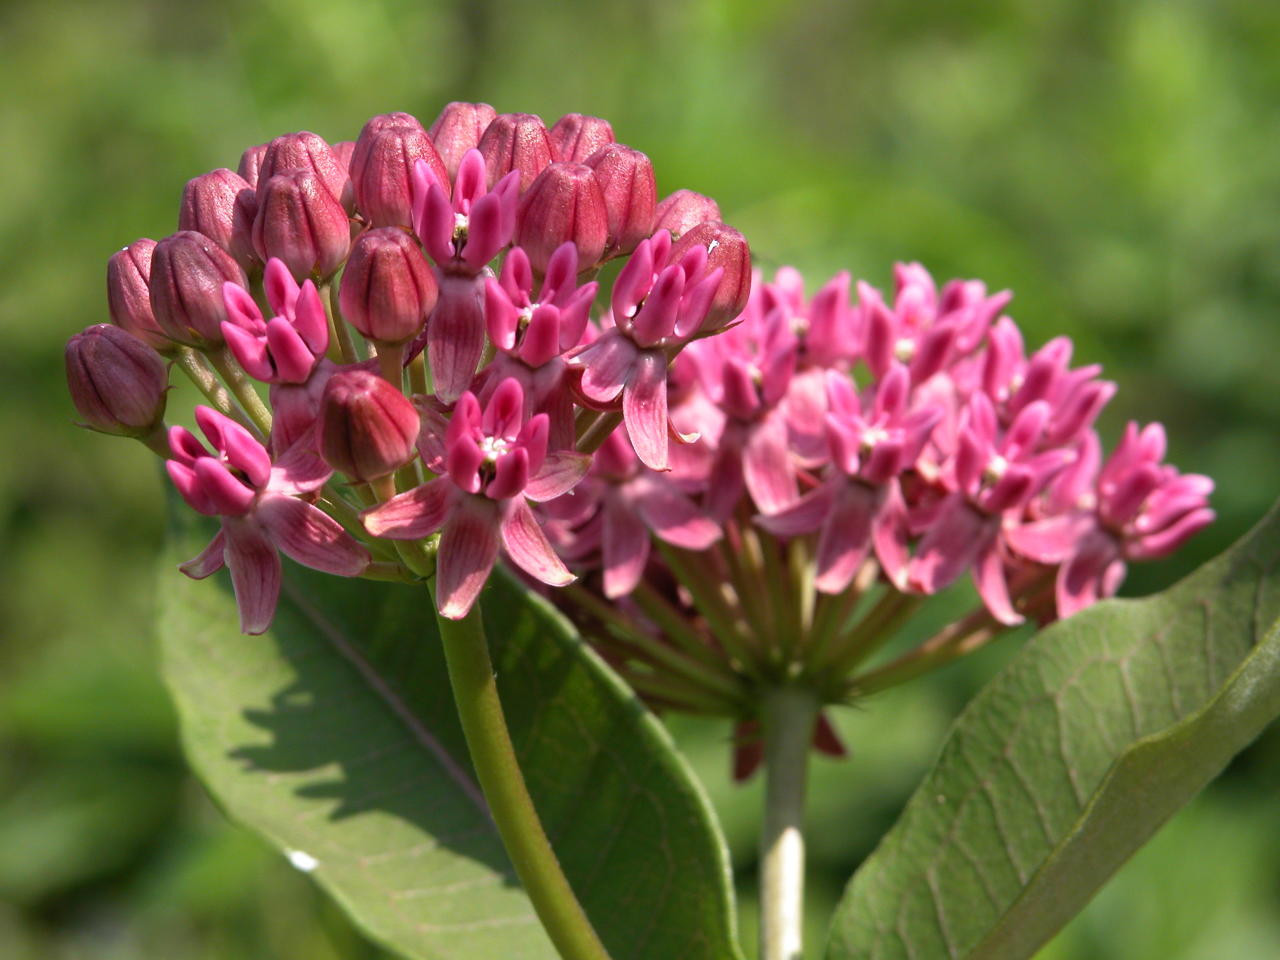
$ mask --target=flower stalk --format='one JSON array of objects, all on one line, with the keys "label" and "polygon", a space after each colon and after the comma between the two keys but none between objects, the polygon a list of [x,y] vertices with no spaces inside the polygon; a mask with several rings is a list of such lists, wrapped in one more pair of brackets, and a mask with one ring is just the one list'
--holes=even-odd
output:
[{"label": "flower stalk", "polygon": [[456,705],[474,768],[494,821],[517,874],[553,944],[565,960],[608,960],[608,954],[574,894],[547,838],[528,790],[507,728],[478,604],[460,619],[437,617]]}]

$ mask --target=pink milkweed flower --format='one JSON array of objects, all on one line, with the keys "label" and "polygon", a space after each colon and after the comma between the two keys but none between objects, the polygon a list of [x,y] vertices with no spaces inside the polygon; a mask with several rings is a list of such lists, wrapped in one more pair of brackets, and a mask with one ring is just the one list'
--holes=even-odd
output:
[{"label": "pink milkweed flower", "polygon": [[575,579],[552,550],[527,501],[551,500],[575,486],[585,474],[591,458],[570,453],[547,454],[548,419],[544,413],[524,421],[521,385],[509,378],[499,386],[484,408],[470,391],[460,397],[442,440],[431,431],[432,418],[425,418],[420,447],[428,469],[443,469],[443,475],[386,501],[362,514],[368,532],[382,538],[417,540],[442,530],[437,563],[437,608],[441,615],[455,620],[467,615],[494,566],[500,546],[511,561],[533,577],[552,586],[563,586]]},{"label": "pink milkweed flower", "polygon": [[1099,471],[1101,452],[1096,435],[1091,430],[1081,442],[1079,458],[1055,480],[1047,494],[1049,515],[1006,530],[1005,538],[1014,551],[1039,563],[1058,565],[1055,586],[1057,615],[1066,618],[1102,598],[1114,596],[1127,572],[1126,562],[1154,559],[1168,555],[1216,517],[1206,503],[1215,483],[1204,475],[1180,474],[1175,467],[1162,463],[1166,447],[1164,429],[1158,422],[1142,428],[1130,421],[1119,445]]},{"label": "pink milkweed flower", "polygon": [[179,568],[190,577],[201,580],[224,566],[229,567],[244,634],[259,634],[269,628],[278,601],[282,572],[278,551],[308,567],[342,576],[359,576],[371,560],[365,548],[323,511],[299,497],[321,488],[332,472],[318,457],[302,451],[273,463],[266,449],[240,425],[207,406],[196,407],[196,422],[213,448],[212,452],[187,429],[174,425],[168,434],[172,457],[165,465],[182,498],[201,514],[221,517],[221,529],[202,553]]},{"label": "pink milkweed flower", "polygon": [[264,273],[264,287],[273,315],[269,321],[264,318],[256,302],[243,286],[230,282],[223,283],[222,293],[228,319],[221,324],[221,330],[234,356],[246,373],[262,382],[300,384],[307,381],[329,345],[328,318],[314,283],[309,279],[300,286],[282,261],[273,257],[267,263]]},{"label": "pink milkweed flower", "polygon": [[979,346],[992,322],[1013,296],[1007,290],[987,297],[984,285],[977,281],[951,282],[939,298],[933,279],[920,264],[895,264],[896,293],[892,309],[886,305],[878,290],[860,281],[857,286],[865,333],[863,352],[865,362],[876,378],[881,377],[894,359],[907,365],[914,384],[922,383],[954,360],[967,355]]},{"label": "pink milkweed flower", "polygon": [[631,594],[641,580],[650,554],[650,535],[674,546],[693,551],[704,551],[721,538],[721,527],[684,493],[669,475],[643,469],[623,434],[616,432],[609,436],[596,454],[587,483],[598,502],[598,523],[594,524],[603,566],[603,585],[606,598],[615,599]]},{"label": "pink milkweed flower", "polygon": [[497,386],[510,377],[519,381],[524,392],[526,420],[541,411],[550,415],[550,449],[566,449],[574,445],[574,408],[572,395],[565,380],[566,363],[561,355],[582,342],[598,283],[577,284],[577,253],[572,243],[564,243],[552,256],[536,300],[533,295],[534,279],[528,258],[521,247],[514,247],[505,258],[499,278],[485,278],[485,316],[490,340],[498,352],[492,363],[482,375],[484,382],[477,395],[485,402]]},{"label": "pink milkweed flower", "polygon": [[414,344],[413,354],[425,344],[437,395],[446,402],[453,402],[469,386],[484,350],[483,284],[478,278],[482,270],[511,240],[516,224],[519,178],[513,171],[488,191],[484,156],[474,149],[463,154],[449,199],[448,185],[437,182],[425,162],[416,162],[413,172],[414,229],[439,269],[439,295],[422,339]]},{"label": "pink milkweed flower", "polygon": [[1005,517],[1014,517],[1076,454],[1060,447],[1038,453],[1053,410],[1045,400],[1035,401],[1023,409],[1005,431],[1000,431],[994,406],[984,393],[973,394],[963,411],[959,422],[957,447],[947,484],[952,492],[944,499],[910,563],[908,581],[913,588],[931,594],[953,582],[971,563],[974,582],[987,608],[997,620],[1011,626],[1022,622],[1023,617],[1012,607],[1005,570],[1006,550],[1000,535]]},{"label": "pink milkweed flower", "polygon": [[827,372],[828,410],[824,418],[833,468],[825,481],[782,512],[756,518],[759,525],[772,532],[789,537],[821,530],[817,547],[815,588],[824,593],[840,593],[848,587],[872,548],[890,580],[902,588],[908,565],[905,506],[897,478],[915,464],[933,429],[944,415],[944,410],[932,405],[911,408],[910,376],[903,364],[894,362],[882,380],[859,399],[853,383],[846,374],[833,370]]},{"label": "pink milkweed flower", "polygon": [[1011,319],[1003,317],[990,330],[981,370],[981,387],[991,399],[1004,422],[1009,422],[1031,403],[1040,400],[1048,402],[1053,412],[1043,438],[1045,446],[1073,445],[1092,424],[1117,390],[1114,383],[1097,379],[1101,366],[1090,365],[1073,370],[1069,368],[1073,347],[1070,337],[1058,337],[1048,342],[1030,358],[1025,358],[1021,333]]},{"label": "pink milkweed flower", "polygon": [[785,312],[778,310],[762,313],[763,297],[749,302],[741,323],[715,337],[694,342],[686,352],[693,361],[703,393],[725,413],[725,423],[717,444],[707,488],[706,508],[716,519],[725,520],[733,513],[745,487],[760,512],[772,515],[790,506],[799,496],[794,459],[790,449],[787,415],[780,405],[789,390],[796,362],[798,344]]},{"label": "pink milkweed flower", "polygon": [[667,369],[670,354],[699,332],[718,288],[723,271],[719,268],[708,271],[706,248],[695,244],[677,262],[665,263],[671,248],[670,234],[662,232],[640,243],[617,277],[612,294],[613,327],[569,358],[571,366],[581,371],[578,389],[589,403],[600,406],[614,405],[621,394],[624,423],[636,454],[645,465],[660,471],[668,469],[668,438]]}]

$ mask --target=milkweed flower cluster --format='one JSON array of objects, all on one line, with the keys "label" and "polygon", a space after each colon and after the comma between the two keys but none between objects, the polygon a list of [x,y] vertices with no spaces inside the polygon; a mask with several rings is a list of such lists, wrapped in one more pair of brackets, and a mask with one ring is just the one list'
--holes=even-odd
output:
[{"label": "milkweed flower cluster", "polygon": [[[220,520],[220,533],[182,572],[197,578],[229,566],[245,632],[260,633],[271,623],[282,582],[280,554],[333,575],[434,581],[438,611],[451,619],[467,615],[500,555],[543,584],[564,585],[575,579],[544,534],[544,518],[533,507],[570,492],[588,472],[598,446],[619,429],[654,467],[664,468],[673,442],[666,402],[669,364],[688,344],[715,333],[743,310],[750,282],[750,254],[741,234],[722,223],[714,200],[684,189],[660,200],[650,158],[617,141],[606,120],[572,113],[548,128],[532,114],[499,114],[486,104],[451,103],[428,128],[406,112],[373,117],[353,142],[331,144],[312,132],[288,134],[244,151],[237,170],[219,169],[192,179],[183,190],[176,232],[158,241],[142,238],[115,254],[107,265],[111,323],[89,328],[68,344],[67,369],[73,401],[88,427],[141,440],[162,456],[178,493],[194,510]],[[193,413],[208,445],[185,427],[165,424],[168,373],[174,366],[188,374],[209,401]],[[610,262],[621,264],[604,319],[591,317],[601,289],[596,275]]]},{"label": "milkweed flower cluster", "polygon": [[[656,472],[637,446],[612,436],[573,495],[547,505],[552,539],[586,584],[563,594],[566,610],[602,642],[607,655],[655,705],[742,717],[736,773],[744,777],[760,759],[751,704],[758,691],[796,678],[818,685],[829,702],[870,693],[966,652],[1028,618],[1047,623],[1117,592],[1128,562],[1165,556],[1214,518],[1206,503],[1213,482],[1166,465],[1163,427],[1130,425],[1115,452],[1105,458],[1093,423],[1116,390],[1095,365],[1072,366],[1072,343],[1061,337],[1031,352],[1006,310],[1011,296],[971,279],[938,286],[920,264],[898,264],[891,296],[841,273],[807,299],[801,274],[785,267],[769,283],[757,274],[748,304],[734,327],[681,351],[665,384],[671,392],[670,419],[692,441],[672,448],[671,470]],[[973,612],[888,665],[856,672],[926,599],[969,574],[981,602]],[[820,720],[813,742],[829,754],[842,750],[829,725]],[[634,355],[630,348],[606,367],[614,382],[624,380]]]},{"label": "milkweed flower cluster", "polygon": [[[433,581],[440,615],[466,617],[500,557],[543,586],[652,705],[739,718],[738,774],[756,765],[760,692],[787,683],[808,683],[828,703],[866,695],[962,655],[1022,621],[1065,617],[1118,590],[1128,563],[1165,556],[1210,521],[1211,480],[1166,465],[1163,427],[1132,424],[1107,456],[1093,425],[1116,390],[1095,365],[1076,366],[1066,337],[1030,350],[1006,310],[1012,297],[971,279],[938,285],[920,264],[898,264],[890,295],[840,273],[810,297],[797,270],[753,275],[747,244],[709,197],[679,189],[660,201],[650,159],[616,140],[607,121],[572,113],[548,128],[535,116],[454,102],[428,128],[404,112],[373,117],[354,142],[330,144],[313,133],[289,134],[245,151],[237,172],[220,168],[186,184],[176,234],[133,242],[108,262],[109,324],[73,336],[66,355],[72,398],[88,427],[141,440],[162,456],[178,493],[196,512],[220,518],[220,533],[183,571],[197,578],[229,566],[246,632],[270,625],[282,578],[279,554],[334,575]],[[895,660],[863,667],[928,598],[968,575],[979,598],[974,610]],[[207,445],[182,426],[166,426],[167,361],[186,372],[209,400],[194,413]],[[813,741],[829,754],[843,749],[821,717]]]}]

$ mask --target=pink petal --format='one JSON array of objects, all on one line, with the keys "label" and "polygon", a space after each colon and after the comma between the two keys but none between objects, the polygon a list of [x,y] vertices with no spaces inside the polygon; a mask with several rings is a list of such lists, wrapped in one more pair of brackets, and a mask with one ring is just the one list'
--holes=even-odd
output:
[{"label": "pink petal", "polygon": [[814,584],[818,591],[830,594],[843,592],[850,584],[865,560],[871,548],[872,523],[883,499],[883,490],[856,483],[844,483],[833,499],[832,508],[822,528],[817,549],[816,561],[817,575]]},{"label": "pink petal", "polygon": [[971,507],[962,494],[952,494],[941,506],[932,526],[926,532],[910,565],[909,581],[916,589],[931,594],[949,585],[971,564],[981,550],[993,540],[998,532],[998,520],[984,516]]},{"label": "pink petal", "polygon": [[606,598],[615,599],[630,594],[641,580],[650,552],[649,532],[639,514],[628,504],[614,497],[605,504],[603,511],[603,585]]},{"label": "pink petal", "polygon": [[751,431],[744,451],[743,472],[747,488],[757,508],[764,514],[774,513],[792,504],[799,496],[797,482],[788,442],[788,433],[784,415],[775,407]]},{"label": "pink petal", "polygon": [[311,493],[321,488],[333,474],[333,469],[316,453],[310,437],[304,437],[292,445],[275,463],[266,489],[273,493],[288,495]]},{"label": "pink petal", "polygon": [[363,525],[373,536],[406,540],[421,539],[437,531],[445,522],[458,494],[457,489],[448,477],[439,477],[394,497],[362,514]]},{"label": "pink petal", "polygon": [[267,325],[266,339],[276,370],[277,377],[283,382],[294,383],[303,383],[308,378],[315,363],[315,357],[296,329],[285,319],[276,316]]},{"label": "pink petal", "polygon": [[576,580],[552,549],[528,504],[522,498],[508,502],[500,528],[503,545],[509,558],[529,575],[551,586],[563,586]]},{"label": "pink petal", "polygon": [[224,554],[225,550],[225,535],[220,528],[210,542],[198,556],[184,563],[179,565],[179,570],[187,576],[193,579],[203,579],[222,569],[225,564]]},{"label": "pink petal", "polygon": [[544,304],[537,307],[533,312],[526,330],[519,352],[520,359],[530,367],[539,367],[547,363],[560,353],[560,311],[556,306]]},{"label": "pink petal", "polygon": [[335,520],[313,505],[293,497],[270,495],[262,497],[255,509],[254,515],[276,546],[294,561],[311,568],[341,576],[356,576],[363,572],[370,560],[368,551]]},{"label": "pink petal", "polygon": [[479,278],[446,276],[440,279],[438,300],[426,326],[428,357],[437,396],[443,403],[455,402],[471,383],[484,350],[485,322],[483,304],[484,292],[483,281]]},{"label": "pink petal", "polygon": [[[165,468],[177,490],[187,504],[199,513],[210,516],[218,515],[218,511],[210,498],[205,492],[193,466],[189,466],[175,459],[165,461]],[[200,461],[192,460],[193,464]]]},{"label": "pink petal", "polygon": [[470,497],[452,511],[445,525],[438,551],[437,584],[437,609],[442,616],[451,619],[461,619],[469,612],[496,562],[499,545],[497,508],[489,501],[479,502]]},{"label": "pink petal", "polygon": [[270,307],[275,315],[287,316],[292,314],[300,289],[288,268],[280,258],[272,257],[267,261],[264,272],[264,291]]},{"label": "pink petal", "polygon": [[247,333],[256,334],[262,331],[264,320],[257,304],[247,290],[235,283],[228,281],[222,284],[223,303],[228,316],[228,322]]},{"label": "pink petal", "polygon": [[606,403],[615,399],[632,376],[637,363],[637,349],[631,341],[615,331],[609,331],[574,357],[573,364],[582,368],[581,388],[584,395],[594,402]]},{"label": "pink petal", "polygon": [[571,451],[557,451],[548,454],[537,474],[531,478],[524,490],[524,496],[536,502],[544,502],[563,495],[573,489],[586,475],[590,467],[592,459],[589,454],[581,454]]},{"label": "pink petal", "polygon": [[1001,623],[1010,626],[1015,626],[1023,622],[1024,618],[1014,609],[1009,595],[1008,584],[998,540],[993,540],[979,553],[972,570],[972,577],[976,588],[989,612]]},{"label": "pink petal", "polygon": [[497,348],[510,351],[515,347],[519,318],[518,311],[511,301],[510,294],[497,280],[490,277],[485,279],[485,313],[487,330],[491,340]]},{"label": "pink petal", "polygon": [[873,524],[872,538],[877,558],[886,577],[901,591],[907,590],[910,559],[908,544],[910,536],[906,506],[902,496],[899,481],[895,478],[885,486],[886,493],[885,498]]},{"label": "pink petal", "polygon": [[822,527],[834,504],[837,493],[845,484],[842,479],[837,479],[810,490],[789,506],[774,513],[755,516],[755,524],[779,537],[790,538],[814,532]]},{"label": "pink petal", "polygon": [[223,529],[226,539],[225,559],[230,571],[241,622],[241,631],[246,634],[261,634],[270,626],[278,600],[281,583],[281,563],[275,547],[262,530],[250,520],[228,518],[223,521]]},{"label": "pink petal", "polygon": [[692,500],[673,485],[651,475],[643,475],[635,481],[635,508],[639,516],[655,536],[670,544],[684,549],[698,551],[705,550],[720,539],[722,534],[720,526],[694,504]]},{"label": "pink petal", "polygon": [[637,355],[635,373],[623,391],[623,415],[626,428],[637,457],[647,466],[655,470],[664,471],[668,469],[667,400],[667,363],[665,355],[658,351],[644,351]]},{"label": "pink petal", "polygon": [[1038,563],[1047,564],[1061,563],[1075,550],[1081,538],[1095,526],[1092,514],[1073,512],[1004,529],[1003,534],[1006,543],[1017,553]]},{"label": "pink petal", "polygon": [[201,492],[218,514],[226,516],[242,516],[248,512],[255,497],[256,493],[233,475],[223,464],[210,458],[201,458],[195,462],[194,473]]},{"label": "pink petal", "polygon": [[323,355],[328,348],[329,342],[329,328],[327,315],[313,281],[307,280],[302,286],[294,310],[293,324],[312,354],[316,356]]},{"label": "pink petal", "polygon": [[494,475],[485,488],[485,495],[494,500],[503,500],[517,496],[523,491],[529,480],[530,468],[528,451],[521,447],[517,447],[498,458],[495,464]]},{"label": "pink petal", "polygon": [[[1123,563],[1118,545],[1110,535],[1101,531],[1096,531],[1082,540],[1077,550],[1059,569],[1055,586],[1055,594],[1058,617],[1063,618],[1071,616],[1109,594],[1104,589],[1104,582],[1112,587],[1112,593],[1123,575]],[[1115,575],[1118,564],[1119,576]]]}]

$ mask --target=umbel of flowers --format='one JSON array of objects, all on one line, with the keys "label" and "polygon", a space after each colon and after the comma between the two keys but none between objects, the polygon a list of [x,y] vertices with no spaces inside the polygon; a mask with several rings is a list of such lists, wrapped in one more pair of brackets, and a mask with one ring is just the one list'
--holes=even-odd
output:
[{"label": "umbel of flowers", "polygon": [[[605,957],[541,830],[507,737],[476,603],[496,564],[503,561],[553,597],[652,707],[729,716],[737,722],[735,774],[745,778],[764,758],[770,775],[762,872],[762,940],[768,960],[798,954],[798,848],[783,835],[799,825],[805,749],[844,752],[821,708],[865,696],[956,659],[1020,623],[1067,617],[1118,589],[1129,563],[1165,556],[1212,520],[1210,480],[1167,466],[1162,426],[1131,424],[1107,455],[1093,425],[1116,390],[1095,365],[1074,366],[1066,337],[1030,350],[1005,310],[1011,298],[971,279],[938,286],[920,264],[898,264],[890,296],[840,273],[810,298],[798,271],[753,276],[747,244],[709,197],[679,189],[660,201],[652,163],[601,119],[570,113],[548,129],[538,117],[452,102],[429,128],[405,112],[372,117],[353,142],[331,144],[313,133],[291,133],[245,151],[237,167],[198,175],[184,187],[175,234],[129,244],[108,261],[110,322],[72,336],[65,359],[72,398],[86,427],[139,440],[161,457],[180,497],[220,526],[206,550],[180,568],[197,579],[228,568],[245,632],[263,633],[273,621],[285,557],[335,575],[429,584],[472,761],[507,848],[545,926],[564,957]],[[867,666],[927,598],[969,574],[978,595],[972,611],[893,658]],[[199,433],[166,422],[168,379],[177,367],[206,398],[191,414]]]}]

